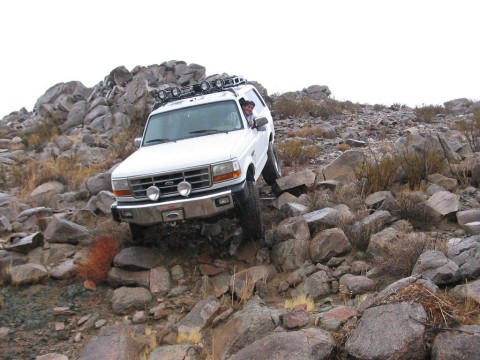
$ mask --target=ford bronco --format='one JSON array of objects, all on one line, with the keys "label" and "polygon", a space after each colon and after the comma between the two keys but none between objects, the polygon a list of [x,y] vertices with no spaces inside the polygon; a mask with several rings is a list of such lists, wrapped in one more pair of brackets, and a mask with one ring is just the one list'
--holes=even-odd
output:
[{"label": "ford bronco", "polygon": [[[192,219],[210,218],[232,210],[238,216],[246,237],[256,239],[263,237],[263,229],[257,182],[261,174],[267,184],[271,185],[282,175],[274,145],[275,134],[272,117],[266,103],[256,88],[241,77],[232,76],[185,87],[171,87],[155,90],[156,103],[146,123],[142,137],[135,139],[138,149],[113,170],[112,177],[112,187],[116,200],[111,208],[114,221],[128,223],[134,240],[139,241],[143,238],[145,229],[151,226],[171,222],[180,222]],[[248,100],[255,103],[254,111],[255,119],[253,126],[249,125],[242,111],[241,103]]]}]

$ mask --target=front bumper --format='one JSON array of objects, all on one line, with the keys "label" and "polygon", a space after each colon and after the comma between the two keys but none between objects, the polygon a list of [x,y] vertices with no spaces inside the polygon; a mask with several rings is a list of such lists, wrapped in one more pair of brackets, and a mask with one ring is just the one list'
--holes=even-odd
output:
[{"label": "front bumper", "polygon": [[113,219],[118,222],[124,222],[142,225],[152,225],[167,222],[199,218],[207,218],[231,210],[238,203],[243,203],[248,196],[248,189],[244,182],[224,190],[212,192],[204,195],[198,193],[195,197],[157,202],[127,203],[121,203],[115,202],[111,207]]}]

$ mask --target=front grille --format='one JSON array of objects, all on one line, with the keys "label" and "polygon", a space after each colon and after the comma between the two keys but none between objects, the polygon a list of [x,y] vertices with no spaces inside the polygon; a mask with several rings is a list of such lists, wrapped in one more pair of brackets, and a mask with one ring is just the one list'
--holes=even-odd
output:
[{"label": "front grille", "polygon": [[160,197],[170,197],[179,195],[177,188],[178,184],[183,181],[188,181],[192,186],[192,192],[199,189],[207,188],[211,186],[209,166],[204,168],[200,168],[165,174],[159,174],[147,177],[129,179],[130,186],[134,197],[139,199],[146,198],[146,189],[153,185],[160,189]]}]

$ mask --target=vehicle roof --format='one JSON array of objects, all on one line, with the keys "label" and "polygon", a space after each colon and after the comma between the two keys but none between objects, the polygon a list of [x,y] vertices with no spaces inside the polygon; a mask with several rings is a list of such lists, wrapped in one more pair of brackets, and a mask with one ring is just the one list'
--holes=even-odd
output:
[{"label": "vehicle roof", "polygon": [[245,84],[232,87],[223,89],[223,90],[206,94],[199,94],[194,96],[168,102],[162,105],[158,108],[152,111],[150,115],[187,107],[203,104],[226,100],[237,100],[241,98],[250,90],[254,88],[254,86],[250,84]]}]

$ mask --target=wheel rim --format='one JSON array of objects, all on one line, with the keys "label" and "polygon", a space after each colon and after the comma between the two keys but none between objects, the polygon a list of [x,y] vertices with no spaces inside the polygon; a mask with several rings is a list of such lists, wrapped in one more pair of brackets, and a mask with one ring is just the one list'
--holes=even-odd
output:
[{"label": "wheel rim", "polygon": [[281,170],[278,162],[277,155],[275,149],[273,149],[272,154],[273,152],[273,157],[274,161],[273,164],[276,172],[280,177],[281,173]]}]

